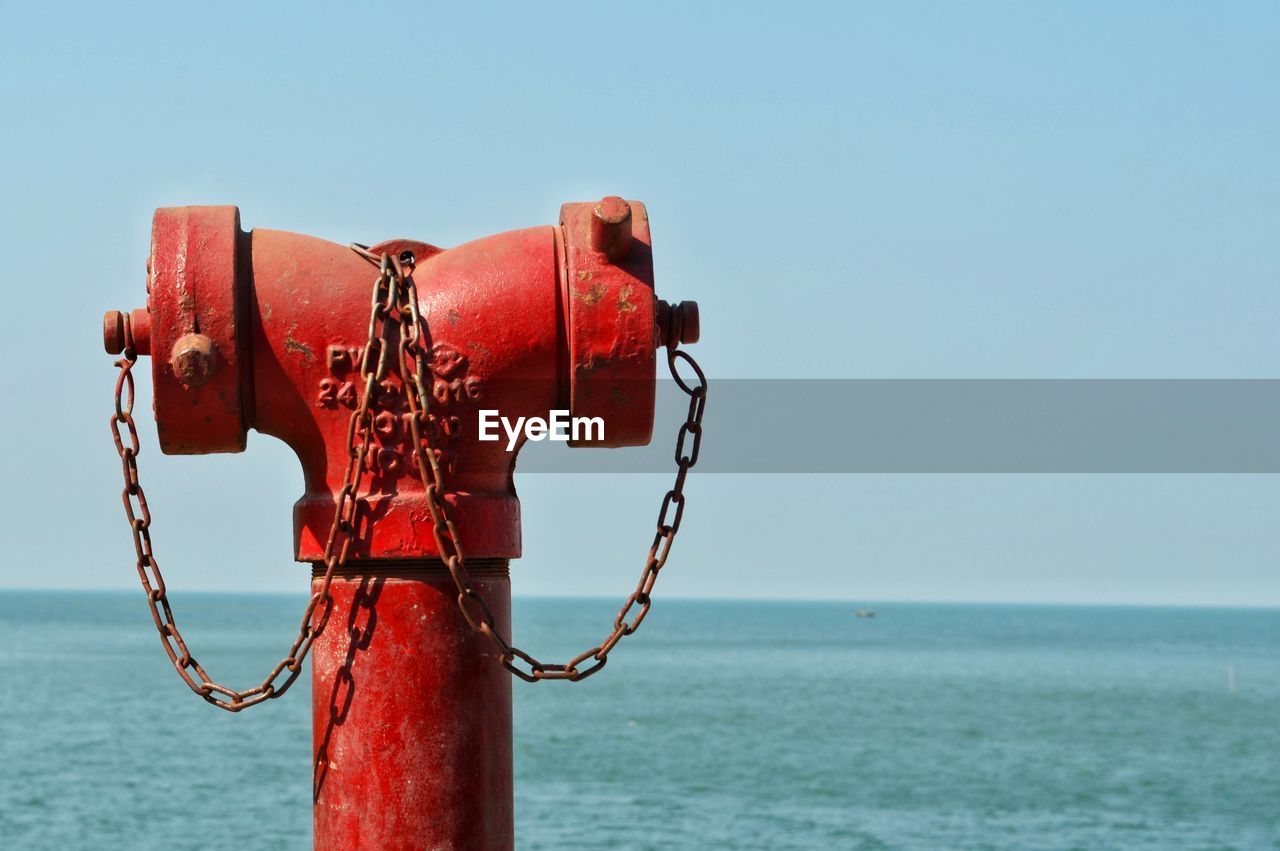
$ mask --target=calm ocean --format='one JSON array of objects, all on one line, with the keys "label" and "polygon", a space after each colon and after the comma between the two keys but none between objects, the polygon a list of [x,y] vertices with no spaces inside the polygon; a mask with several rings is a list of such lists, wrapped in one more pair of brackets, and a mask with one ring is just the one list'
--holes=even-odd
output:
[{"label": "calm ocean", "polygon": [[[637,637],[622,645],[603,674],[577,686],[516,687],[517,836],[520,848],[996,849],[1280,849],[1280,611],[882,604],[875,619],[854,618],[857,605],[662,601]],[[309,849],[310,746],[307,687],[255,711],[232,717],[198,702],[175,677],[160,648],[141,594],[3,592],[0,603],[0,844],[5,849],[138,849],[227,847]],[[234,682],[256,681],[286,645],[300,610],[300,597],[187,594],[177,600],[184,630],[210,672]],[[515,607],[519,642],[554,656],[601,632],[614,608],[606,601],[520,600]]]}]

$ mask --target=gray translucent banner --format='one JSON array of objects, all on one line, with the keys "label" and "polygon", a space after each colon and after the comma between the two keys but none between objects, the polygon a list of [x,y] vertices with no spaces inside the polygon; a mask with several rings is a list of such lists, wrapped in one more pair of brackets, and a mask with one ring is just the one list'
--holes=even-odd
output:
[{"label": "gray translucent banner", "polygon": [[[920,380],[712,379],[708,398],[697,473],[1280,473],[1280,380]],[[653,441],[649,446],[624,449],[572,448],[550,443],[529,444],[520,453],[518,473],[645,473],[671,470],[676,430],[687,414],[687,398],[668,380],[659,382]]]}]

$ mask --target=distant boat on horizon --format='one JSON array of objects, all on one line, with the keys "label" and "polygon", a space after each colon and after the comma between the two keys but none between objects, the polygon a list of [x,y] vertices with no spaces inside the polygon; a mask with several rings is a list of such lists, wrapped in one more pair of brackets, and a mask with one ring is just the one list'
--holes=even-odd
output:
[{"label": "distant boat on horizon", "polygon": [[858,609],[855,613],[856,617],[861,618],[875,618],[877,613],[873,610],[864,608],[862,609]]}]

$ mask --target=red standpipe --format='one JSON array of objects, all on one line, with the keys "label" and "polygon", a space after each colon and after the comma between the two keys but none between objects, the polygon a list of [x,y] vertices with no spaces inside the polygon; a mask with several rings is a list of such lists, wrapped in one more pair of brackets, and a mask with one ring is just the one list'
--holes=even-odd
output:
[{"label": "red standpipe", "polygon": [[[414,468],[400,376],[394,367],[376,391],[374,425],[356,534],[344,572],[332,585],[332,609],[313,650],[315,848],[322,849],[505,849],[513,847],[511,679],[488,641],[469,627],[457,606],[457,592],[439,558],[423,488]],[[510,634],[508,560],[521,555],[519,504],[513,482],[515,451],[477,439],[479,409],[495,409],[508,418],[546,416],[553,409],[606,420],[606,438],[588,445],[624,446],[648,443],[653,423],[655,348],[669,339],[697,340],[697,312],[691,302],[674,309],[654,297],[649,219],[642,203],[611,197],[600,202],[564,204],[560,223],[486,237],[448,250],[413,240],[392,240],[373,247],[374,253],[410,251],[431,356],[432,438],[446,472],[447,500],[473,577],[504,635]],[[283,439],[300,457],[306,491],[294,508],[296,559],[320,562],[348,455],[348,421],[361,393],[355,382],[368,333],[373,267],[346,246],[275,230],[241,231],[235,207],[160,208],[154,219],[145,308],[133,311],[130,322],[138,353],[151,356],[157,430],[164,453],[242,452],[248,428]],[[112,311],[103,324],[108,351],[122,347],[124,318]]]},{"label": "red standpipe", "polygon": [[[490,642],[471,630],[457,611],[456,592],[447,571],[439,561],[412,563],[336,579],[330,589],[335,603],[327,627],[313,647],[314,833],[317,851],[452,849],[508,849],[513,847],[511,678],[495,657]],[[510,591],[505,562],[495,559],[491,566],[473,566],[470,573],[503,630],[510,630]]]}]

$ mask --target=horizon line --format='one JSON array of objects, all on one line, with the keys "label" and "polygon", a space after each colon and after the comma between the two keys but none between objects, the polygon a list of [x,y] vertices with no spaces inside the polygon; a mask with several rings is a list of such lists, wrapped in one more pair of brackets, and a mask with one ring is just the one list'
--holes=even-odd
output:
[{"label": "horizon line", "polygon": [[[1090,608],[1130,608],[1271,611],[1280,610],[1280,601],[1265,603],[1195,603],[1148,601],[1140,602],[1030,599],[1022,600],[947,599],[927,598],[912,599],[863,597],[851,598],[724,597],[687,595],[671,595],[660,599],[669,602],[813,604],[830,605],[912,605],[1005,606]],[[97,594],[137,594],[141,589],[116,587],[92,588],[62,588],[15,586],[0,586],[0,593]],[[305,596],[303,591],[192,588],[183,590],[181,594],[202,595],[274,596]],[[525,600],[619,602],[613,596],[522,593],[512,595],[513,601]]]}]

